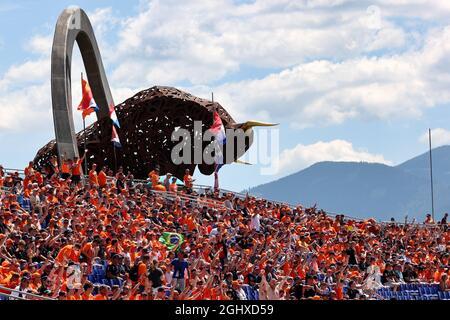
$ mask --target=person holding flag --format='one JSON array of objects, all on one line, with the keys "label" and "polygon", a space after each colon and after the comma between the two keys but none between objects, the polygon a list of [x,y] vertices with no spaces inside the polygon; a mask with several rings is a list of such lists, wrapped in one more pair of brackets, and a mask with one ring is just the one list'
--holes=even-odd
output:
[{"label": "person holding flag", "polygon": [[185,271],[187,270],[188,276],[190,276],[189,271],[189,263],[185,259],[185,254],[180,249],[181,244],[184,242],[184,238],[182,234],[171,232],[163,232],[158,240],[167,247],[171,251],[178,251],[177,258],[173,259],[171,263],[173,267],[173,286],[181,291],[185,290]]},{"label": "person holding flag", "polygon": [[215,165],[214,177],[215,179],[214,186],[214,190],[218,192],[219,186],[218,172],[224,163],[223,158],[222,148],[226,143],[226,135],[224,126],[220,117],[216,110],[214,111],[213,118],[213,124],[209,130],[215,138],[215,155],[214,159]]}]

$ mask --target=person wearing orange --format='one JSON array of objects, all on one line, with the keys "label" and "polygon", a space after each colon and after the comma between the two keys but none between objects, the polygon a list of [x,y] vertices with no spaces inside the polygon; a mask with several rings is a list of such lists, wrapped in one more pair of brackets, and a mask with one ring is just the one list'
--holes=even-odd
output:
[{"label": "person wearing orange", "polygon": [[62,179],[67,180],[70,176],[71,174],[72,160],[66,158],[65,154],[64,156],[62,156],[61,176]]},{"label": "person wearing orange", "polygon": [[164,192],[167,191],[165,186],[161,183],[159,182],[155,185],[154,185],[153,189],[156,191]]},{"label": "person wearing orange", "polygon": [[173,177],[169,186],[169,191],[175,193],[179,192],[178,191],[178,187],[176,183],[177,182],[177,178],[175,177]]},{"label": "person wearing orange", "polygon": [[24,173],[26,177],[30,177],[30,176],[34,175],[34,165],[33,161],[30,161],[28,165],[24,170]]},{"label": "person wearing orange", "polygon": [[86,149],[83,156],[81,159],[77,157],[74,158],[71,169],[72,178],[71,178],[73,183],[78,184],[81,180],[82,168],[82,164],[84,160],[87,153],[87,151]]},{"label": "person wearing orange", "polygon": [[159,167],[156,167],[155,169],[150,172],[148,176],[149,176],[153,189],[154,188],[158,185],[160,177],[159,172]]},{"label": "person wearing orange", "polygon": [[138,283],[139,283],[141,287],[145,287],[147,283],[148,279],[147,277],[148,275],[148,268],[150,264],[150,256],[146,255],[144,255],[138,265],[137,276],[138,274]]},{"label": "person wearing orange", "polygon": [[34,179],[38,185],[38,186],[42,187],[43,185],[44,179],[42,173],[38,171],[35,171]]},{"label": "person wearing orange", "polygon": [[98,183],[100,188],[106,188],[107,186],[107,180],[106,167],[103,167],[98,174]]},{"label": "person wearing orange", "polygon": [[92,262],[92,261],[97,254],[98,252],[100,242],[100,238],[94,237],[94,240],[91,242],[86,242],[83,246],[80,251],[80,256],[79,261],[88,263],[88,266],[90,266]]},{"label": "person wearing orange", "polygon": [[81,247],[78,243],[73,245],[67,245],[62,248],[55,259],[55,262],[60,266],[64,266],[70,261],[78,262],[79,260],[79,252]]},{"label": "person wearing orange", "polygon": [[28,165],[24,170],[25,180],[24,178],[23,185],[25,189],[31,181],[32,182],[33,182],[35,173],[33,160],[32,162],[31,160]]},{"label": "person wearing orange", "polygon": [[[19,285],[20,281],[20,275],[16,272],[11,272],[4,280],[0,282],[1,285],[7,288],[12,289],[16,288]],[[5,290],[1,290],[0,292],[5,293],[10,293]]]},{"label": "person wearing orange", "polygon": [[87,281],[84,285],[83,287],[83,291],[84,291],[81,296],[81,300],[94,300],[94,295],[93,297],[92,292],[94,288],[91,282]]},{"label": "person wearing orange", "polygon": [[109,290],[108,286],[104,285],[101,285],[99,289],[99,292],[96,296],[95,294],[94,300],[109,300],[108,295],[109,294]]},{"label": "person wearing orange", "polygon": [[97,167],[96,163],[92,164],[91,170],[89,172],[89,181],[92,186],[97,186],[99,185],[98,181],[98,177],[96,169]]},{"label": "person wearing orange", "polygon": [[190,170],[188,169],[185,170],[185,176],[184,174],[183,180],[185,187],[189,192],[192,191],[193,186],[193,182],[195,181],[191,175],[190,174]]}]

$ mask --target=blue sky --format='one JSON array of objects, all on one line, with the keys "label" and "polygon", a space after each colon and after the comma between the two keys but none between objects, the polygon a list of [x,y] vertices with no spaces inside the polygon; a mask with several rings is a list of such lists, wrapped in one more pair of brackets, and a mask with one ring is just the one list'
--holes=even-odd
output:
[{"label": "blue sky", "polygon": [[[208,99],[212,90],[219,102],[240,122],[252,119],[280,123],[279,130],[279,171],[273,175],[261,175],[261,165],[245,166],[232,164],[221,169],[221,187],[238,190],[273,180],[323,160],[380,162],[395,165],[427,150],[425,134],[429,127],[433,129],[434,146],[450,143],[450,92],[450,25],[450,5],[447,1],[401,0],[341,0],[295,1],[283,0],[237,1],[226,0],[210,1],[127,1],[1,0],[0,8],[0,163],[7,167],[22,168],[35,154],[38,149],[53,138],[49,81],[52,34],[59,13],[67,6],[78,5],[89,14],[97,36],[115,101],[119,103],[140,90],[156,85],[174,86]],[[80,97],[79,78],[73,79],[73,105],[77,104]],[[76,49],[72,74],[78,74],[84,69]],[[212,185],[213,178],[196,174],[197,182]],[[76,128],[81,129],[81,117],[75,113]]]}]

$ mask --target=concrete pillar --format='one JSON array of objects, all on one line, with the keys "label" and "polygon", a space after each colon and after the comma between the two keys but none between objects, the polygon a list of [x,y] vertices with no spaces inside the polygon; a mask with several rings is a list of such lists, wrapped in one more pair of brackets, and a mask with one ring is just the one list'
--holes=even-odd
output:
[{"label": "concrete pillar", "polygon": [[86,71],[88,80],[93,93],[94,98],[99,108],[97,114],[98,120],[109,116],[109,105],[114,104],[93,29],[86,13],[81,8],[70,8],[63,11],[58,19],[54,36],[51,61],[51,83],[53,116],[58,155],[60,162],[62,155],[66,154],[69,159],[79,155],[78,151],[72,111],[71,76],[71,63],[73,48],[76,41],[78,44]]}]

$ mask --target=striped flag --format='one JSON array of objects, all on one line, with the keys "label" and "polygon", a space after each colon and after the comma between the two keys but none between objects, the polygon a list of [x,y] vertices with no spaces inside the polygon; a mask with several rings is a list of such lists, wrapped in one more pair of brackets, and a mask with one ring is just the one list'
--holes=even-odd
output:
[{"label": "striped flag", "polygon": [[224,165],[222,149],[221,148],[226,142],[226,136],[225,129],[219,114],[214,110],[213,119],[213,123],[209,131],[214,135],[216,144],[214,162],[215,162],[214,169],[214,190],[218,191],[219,187],[219,177],[218,173],[221,167]]},{"label": "striped flag", "polygon": [[82,111],[82,116],[84,120],[86,116],[87,116],[94,112],[97,112],[99,109],[93,97],[93,95],[90,87],[87,81],[83,79],[83,76],[81,76],[82,92],[82,99],[77,109],[77,110]]},{"label": "striped flag", "polygon": [[216,140],[219,144],[220,145],[224,145],[226,142],[226,136],[225,129],[223,125],[222,121],[219,115],[216,111],[214,111],[213,118],[213,123],[210,129],[209,129],[211,133],[215,136]]},{"label": "striped flag", "polygon": [[[214,111],[213,118],[213,122],[212,127],[208,130],[213,134],[218,145],[221,146],[225,145],[226,141],[226,135],[224,126],[221,119],[219,115],[216,111]],[[223,156],[222,152],[220,148],[216,148],[215,161],[215,172],[217,173],[223,165]]]},{"label": "striped flag", "polygon": [[109,107],[109,115],[114,125],[118,128],[120,128],[120,124],[116,114],[114,105],[112,103]]},{"label": "striped flag", "polygon": [[121,148],[122,146],[120,142],[120,140],[116,129],[114,125],[112,127],[112,136],[111,141],[116,148]]}]

